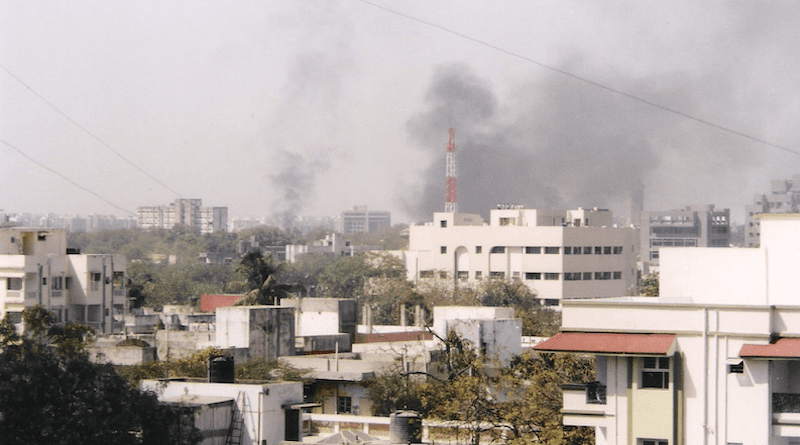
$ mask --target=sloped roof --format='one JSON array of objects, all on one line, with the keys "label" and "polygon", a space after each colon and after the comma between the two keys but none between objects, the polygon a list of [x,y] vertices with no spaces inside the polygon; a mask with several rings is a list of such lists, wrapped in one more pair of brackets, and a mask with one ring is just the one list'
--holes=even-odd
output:
[{"label": "sloped roof", "polygon": [[763,345],[751,344],[747,344],[743,345],[739,353],[739,357],[744,358],[800,358],[800,339],[794,338],[781,338],[772,343]]},{"label": "sloped roof", "polygon": [[533,347],[534,350],[542,352],[561,352],[594,353],[622,355],[661,355],[668,356],[674,353],[676,336],[672,334],[649,334],[562,332]]}]

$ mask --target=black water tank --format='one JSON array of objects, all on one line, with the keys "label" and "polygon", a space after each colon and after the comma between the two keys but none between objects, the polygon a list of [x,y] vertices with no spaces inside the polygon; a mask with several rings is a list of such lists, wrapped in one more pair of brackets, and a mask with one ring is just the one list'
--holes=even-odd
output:
[{"label": "black water tank", "polygon": [[235,383],[234,362],[234,358],[231,356],[211,356],[208,361],[208,383]]},{"label": "black water tank", "polygon": [[402,444],[421,443],[421,419],[418,412],[407,410],[394,412],[390,416],[390,425],[389,440],[391,444]]}]

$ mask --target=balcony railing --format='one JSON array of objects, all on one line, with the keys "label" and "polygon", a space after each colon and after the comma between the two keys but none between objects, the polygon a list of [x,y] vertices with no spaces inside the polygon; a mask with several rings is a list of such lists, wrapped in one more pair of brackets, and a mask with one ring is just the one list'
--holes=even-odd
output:
[{"label": "balcony railing", "polygon": [[800,413],[800,394],[786,393],[772,393],[772,409],[773,413]]}]

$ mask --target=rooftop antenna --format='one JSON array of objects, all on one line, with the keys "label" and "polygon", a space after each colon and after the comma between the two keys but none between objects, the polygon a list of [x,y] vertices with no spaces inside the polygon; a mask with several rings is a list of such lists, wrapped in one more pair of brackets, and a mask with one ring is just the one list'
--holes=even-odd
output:
[{"label": "rooftop antenna", "polygon": [[446,174],[445,212],[452,213],[457,212],[457,180],[456,173],[455,152],[456,148],[455,141],[455,132],[453,128],[449,128],[449,140],[447,145]]}]

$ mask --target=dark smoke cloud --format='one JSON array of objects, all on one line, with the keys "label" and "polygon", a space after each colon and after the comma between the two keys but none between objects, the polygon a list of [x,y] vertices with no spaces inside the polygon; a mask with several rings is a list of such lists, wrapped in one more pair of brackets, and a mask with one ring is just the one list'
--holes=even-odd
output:
[{"label": "dark smoke cloud", "polygon": [[[456,130],[459,211],[485,215],[498,203],[519,203],[534,208],[551,209],[585,207],[613,208],[616,216],[624,216],[623,204],[627,194],[642,195],[654,207],[674,202],[669,193],[686,196],[687,201],[677,206],[697,204],[697,187],[715,188],[758,163],[749,143],[659,109],[557,74],[548,74],[512,88],[506,97],[499,99],[490,84],[473,74],[464,64],[439,68],[429,88],[424,110],[409,121],[410,135],[435,152],[435,159],[425,174],[419,200],[406,209],[417,218],[429,219],[432,212],[444,210],[445,147],[448,127]],[[675,74],[650,78],[625,80],[626,91],[650,101],[688,113],[708,113],[701,104],[711,101],[719,108],[731,103],[723,80]],[[671,190],[659,190],[664,183],[670,184]],[[708,183],[713,175],[717,183]]]}]

